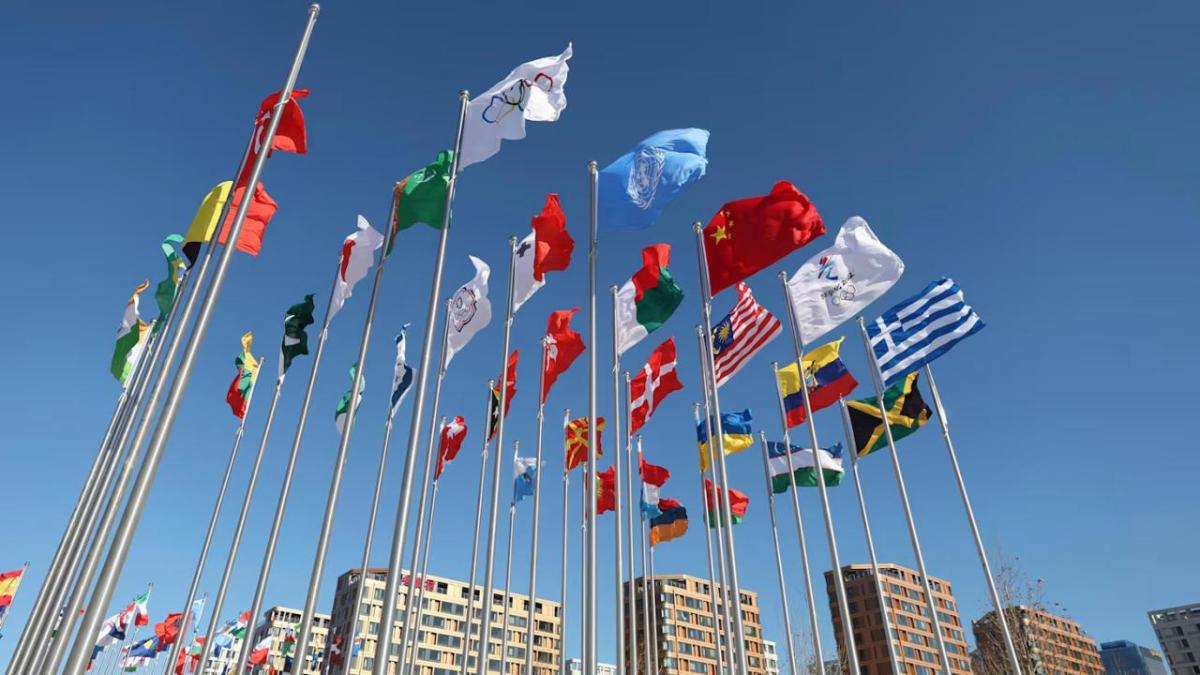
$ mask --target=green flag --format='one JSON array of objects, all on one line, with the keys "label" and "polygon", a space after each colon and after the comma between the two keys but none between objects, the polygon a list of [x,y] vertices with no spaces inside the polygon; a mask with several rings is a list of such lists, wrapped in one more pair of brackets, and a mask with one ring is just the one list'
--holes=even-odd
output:
[{"label": "green flag", "polygon": [[392,232],[385,255],[390,254],[398,231],[409,228],[418,223],[424,223],[436,229],[442,228],[445,211],[451,167],[453,162],[453,150],[440,151],[434,162],[425,167],[414,172],[397,184],[394,193],[394,219],[392,225]]},{"label": "green flag", "polygon": [[[339,432],[343,431],[346,415],[349,410],[353,388],[345,392],[339,400],[335,413],[335,423]],[[365,376],[359,381],[359,399],[358,404],[361,405],[362,395],[365,388]],[[357,364],[350,368],[350,375],[352,386],[357,372]]]},{"label": "green flag", "polygon": [[307,294],[304,301],[288,308],[284,322],[284,334],[281,347],[280,372],[281,377],[290,366],[295,357],[308,354],[308,337],[305,331],[306,327],[314,323],[313,315],[314,307],[313,294]]},{"label": "green flag", "polygon": [[170,311],[176,299],[183,273],[187,269],[178,250],[183,242],[183,236],[178,234],[172,234],[163,239],[161,247],[166,259],[167,269],[167,277],[156,286],[155,298],[160,314],[153,330],[156,334],[165,323],[166,316]]}]

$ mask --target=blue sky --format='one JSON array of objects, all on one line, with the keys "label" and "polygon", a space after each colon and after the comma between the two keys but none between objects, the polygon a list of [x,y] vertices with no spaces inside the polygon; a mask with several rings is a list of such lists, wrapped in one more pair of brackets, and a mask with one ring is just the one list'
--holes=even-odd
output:
[{"label": "blue sky", "polygon": [[[652,131],[691,125],[711,130],[709,174],[668,208],[653,230],[605,237],[600,246],[600,287],[622,283],[637,266],[640,247],[661,241],[674,245],[673,270],[688,296],[670,323],[627,355],[624,366],[635,369],[659,340],[676,335],[685,390],[672,396],[646,429],[645,451],[676,474],[664,491],[699,513],[691,407],[700,394],[692,325],[700,318],[691,221],[706,221],[725,200],[765,193],[778,178],[791,180],[815,201],[832,233],[847,217],[860,214],[907,263],[905,278],[867,313],[878,313],[940,275],[953,275],[989,326],[938,363],[938,377],[983,533],[994,554],[1010,556],[1097,639],[1154,643],[1145,610],[1198,600],[1182,565],[1200,555],[1194,495],[1200,464],[1175,420],[1189,420],[1194,316],[1184,310],[1196,286],[1199,93],[1194,88],[1196,7],[1185,3],[969,6],[957,4],[803,6],[790,3],[326,3],[300,80],[310,136],[309,156],[277,154],[264,182],[280,205],[259,258],[237,255],[113,604],[122,604],[152,581],[156,618],[181,604],[236,424],[223,401],[241,333],[251,329],[274,371],[282,311],[310,291],[323,300],[342,239],[361,214],[382,225],[392,184],[452,143],[459,88],[481,92],[522,61],[574,48],[564,116],[462,174],[444,281],[449,290],[470,277],[469,253],[491,262],[501,291],[508,235],[524,233],[547,192],[558,192],[577,242],[586,241],[586,161],[606,164]],[[214,2],[186,7],[159,3],[16,3],[0,30],[6,85],[0,120],[7,245],[0,249],[10,319],[0,341],[8,384],[0,393],[0,451],[7,518],[0,568],[32,567],[0,645],[6,661],[119,391],[107,371],[114,330],[131,287],[163,273],[158,240],[187,226],[203,193],[233,171],[260,99],[280,85],[303,23],[306,4]],[[421,227],[404,233],[386,276],[320,606],[329,608],[335,576],[358,562],[386,409],[395,331],[411,320],[413,361],[420,345],[436,231]],[[334,321],[266,604],[302,605],[337,439],[332,415],[357,345],[367,298],[365,284]],[[931,426],[902,443],[903,460],[930,573],[953,581],[965,623],[987,610],[985,591],[938,431]],[[473,428],[462,456],[445,474],[431,573],[466,578],[484,381],[501,368],[499,320],[456,358],[446,380],[444,414],[463,414]],[[580,249],[570,270],[558,274],[516,317],[512,343],[524,353],[508,436],[533,447],[537,342],[549,311],[585,304],[586,258]],[[227,605],[229,615],[248,606],[308,368],[302,360],[285,390]],[[753,498],[747,521],[736,530],[744,585],[769,597],[776,593],[759,457],[749,453],[729,459],[733,483]],[[881,454],[862,464],[881,558],[913,564],[889,466]],[[779,339],[721,392],[727,407],[752,407],[760,428],[779,435],[768,362],[789,358],[789,343]],[[257,401],[202,591],[213,591],[266,407]],[[547,472],[557,475],[560,410],[586,408],[586,370],[582,361],[556,384],[548,405]],[[558,477],[545,484],[541,592],[558,595]],[[830,493],[844,562],[867,559],[849,485]],[[692,534],[658,551],[660,572],[706,573],[697,516]],[[775,269],[795,269],[811,252],[800,251],[750,281],[764,306],[784,312]],[[829,567],[815,492],[802,494],[816,570]],[[796,544],[791,528],[783,531],[795,616],[804,614]],[[388,470],[380,528],[390,533],[400,475],[399,452]],[[600,328],[601,413],[610,408],[608,321]],[[611,555],[601,555],[602,628],[611,626]],[[783,639],[779,607],[768,599],[763,612],[769,638]],[[836,413],[816,415],[823,442],[842,438]],[[852,335],[845,352],[851,370],[867,383],[860,345]],[[396,419],[399,439],[409,434],[408,406]],[[612,630],[605,630],[600,657],[613,659]],[[731,290],[714,300],[718,315],[733,303]],[[578,654],[577,623],[567,636],[568,654]],[[822,603],[821,629],[832,645],[830,618]],[[518,544],[514,563],[524,570],[528,547]]]}]

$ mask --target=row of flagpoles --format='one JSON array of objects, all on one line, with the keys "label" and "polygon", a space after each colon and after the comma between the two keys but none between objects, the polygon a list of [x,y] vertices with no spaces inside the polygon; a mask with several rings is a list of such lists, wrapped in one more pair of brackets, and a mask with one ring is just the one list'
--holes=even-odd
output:
[{"label": "row of flagpoles", "polygon": [[[524,64],[476,100],[462,91],[454,149],[394,186],[385,236],[362,219],[341,250],[262,561],[242,633],[251,635],[260,616],[330,323],[379,252],[350,388],[338,410],[340,438],[293,653],[307,655],[349,443],[363,389],[366,356],[386,260],[399,230],[421,221],[441,229],[418,366],[407,365],[403,331],[397,339],[397,365],[363,553],[362,576],[370,556],[394,416],[409,390],[416,389],[393,531],[373,675],[388,675],[392,617],[402,616],[400,670],[409,670],[417,657],[422,611],[420,581],[426,578],[439,478],[466,432],[465,420],[440,417],[442,383],[451,359],[491,319],[487,264],[473,258],[478,273],[443,305],[442,276],[459,170],[498,152],[501,140],[524,137],[524,120],[554,121],[564,106],[569,47],[563,54]],[[232,258],[251,212],[269,201],[259,182],[271,149],[303,153],[295,133],[275,144],[279,124],[298,116],[296,81],[319,11],[314,4],[283,89],[265,100],[234,182],[217,195],[207,235],[184,243],[209,242],[188,270],[168,252],[169,270],[178,276],[162,315],[149,325],[137,318],[137,292],[131,297],[132,319],[123,322],[113,371],[124,384],[117,405],[7,672],[52,672],[82,673],[93,658],[105,611],[124,564]],[[604,420],[597,415],[597,246],[600,230],[649,228],[668,201],[704,174],[707,131],[682,128],[653,135],[602,171],[589,163],[588,412],[581,420],[564,419],[563,627],[565,631],[570,453],[584,466],[580,632],[584,672],[597,672],[598,520],[601,510],[614,510],[615,597],[631,609],[614,613],[618,669],[657,672],[659,653],[645,638],[657,634],[652,547],[686,531],[686,509],[658,494],[668,472],[645,461],[638,432],[665,396],[679,387],[673,338],[658,347],[638,376],[621,378],[621,355],[669,318],[683,298],[669,273],[670,247],[660,244],[644,250],[644,265],[623,288],[613,288],[613,464],[605,473],[597,466]],[[743,674],[749,668],[734,526],[746,499],[730,486],[726,456],[754,445],[749,413],[722,413],[719,388],[782,329],[740,282],[825,232],[816,210],[792,184],[781,181],[769,195],[727,203],[708,226],[694,225],[703,298],[700,324],[696,326],[703,395],[696,408],[712,620],[725,642],[716,652],[723,669]],[[784,442],[772,445],[760,434],[789,659],[798,668],[776,521],[772,462],[781,458],[789,475],[815,656],[823,657],[796,480],[795,450],[788,439],[794,409],[808,425],[809,454],[833,568],[841,566],[811,397],[821,388],[818,362],[806,346],[867,307],[897,281],[904,265],[855,217],[841,230],[834,248],[816,256],[784,283],[800,403],[785,406],[784,369],[775,369]],[[945,673],[951,666],[895,447],[892,418],[913,429],[888,403],[915,400],[915,371],[923,366],[993,600],[1001,609],[928,363],[951,347],[940,327],[970,331],[949,334],[956,341],[982,327],[937,324],[957,287],[936,281],[923,294],[859,329],[867,349],[881,436],[862,448],[841,394],[820,406],[839,404],[851,450],[851,467],[876,583],[880,578],[856,461],[886,440]],[[488,671],[507,408],[515,389],[517,353],[511,346],[514,313],[543,283],[542,272],[565,269],[571,253],[542,248],[538,220],[566,225],[553,194],[532,228],[536,255],[559,255],[539,271],[518,238],[511,238],[499,378],[489,384],[469,584],[473,603],[480,554],[484,555],[476,673]],[[228,554],[203,635],[193,608],[263,362],[253,359],[247,334],[229,398],[240,420],[211,517],[166,663],[177,664],[186,645],[203,665],[219,645],[220,618],[287,369],[306,348],[314,305],[311,297],[288,310],[278,375]],[[534,499],[525,669],[532,672],[545,402],[551,381],[584,351],[569,348],[571,311],[554,313],[542,347],[535,457],[515,456],[503,589],[509,590],[517,502],[527,494]],[[849,670],[859,672],[843,579],[835,572],[834,583]],[[714,327],[710,300],[730,286],[738,286],[739,304]],[[254,647],[245,639],[233,668],[240,673],[253,661]],[[441,349],[430,406],[425,406],[433,348]],[[502,619],[501,662],[508,656],[508,605]],[[641,506],[635,510],[633,453],[636,442]],[[1020,673],[1002,611],[998,611],[1015,672]],[[462,643],[461,669],[467,672],[470,635]],[[625,201],[602,203],[606,184]],[[410,518],[415,479],[421,482],[415,518]],[[438,315],[445,308],[441,342],[435,342]],[[496,100],[512,107],[503,115],[490,112]],[[354,615],[356,624],[365,580],[360,580]],[[199,308],[187,342],[183,338],[199,299]],[[165,388],[168,394],[160,415],[154,415]],[[640,556],[642,587],[633,584]],[[212,280],[200,295],[215,255]],[[900,662],[889,640],[892,663]],[[409,575],[401,575],[407,552]]]}]

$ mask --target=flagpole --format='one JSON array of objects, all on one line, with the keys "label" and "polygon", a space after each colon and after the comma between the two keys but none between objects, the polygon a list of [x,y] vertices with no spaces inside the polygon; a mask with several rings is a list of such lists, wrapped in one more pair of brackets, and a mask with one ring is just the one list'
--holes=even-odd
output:
[{"label": "flagpole", "polygon": [[[433,526],[437,499],[439,488],[439,478],[434,478],[433,483],[429,509],[429,527],[426,531],[422,555],[420,577],[423,583],[417,588],[421,596],[418,600],[414,625],[418,627],[414,632],[413,643],[411,651],[415,658],[420,632],[425,608],[424,597],[424,580],[428,578],[429,553],[434,529]],[[443,427],[445,420],[443,416]]]},{"label": "flagpole", "polygon": [[[717,514],[725,520],[725,530],[720,533],[725,540],[728,556],[730,587],[734,602],[737,660],[739,671],[745,672],[747,668],[747,659],[745,647],[745,630],[743,622],[739,579],[729,499],[729,486],[722,428],[717,428],[715,435],[717,450],[716,467],[722,489],[722,501],[723,513]],[[704,373],[710,381],[710,391],[713,413],[719,420],[721,415],[719,391],[715,373],[715,364],[711,341],[712,329],[710,283],[701,223],[697,222],[693,226],[696,237],[698,261],[702,294],[702,307],[703,327],[697,326],[697,332],[702,338],[703,348],[702,352]],[[713,436],[709,436],[709,444],[711,448]]]},{"label": "flagpole", "polygon": [[[742,672],[735,667],[736,654],[733,641],[733,620],[730,606],[729,589],[727,582],[727,564],[724,543],[718,529],[711,532],[716,544],[718,559],[718,574],[720,585],[721,610],[724,620],[724,629],[720,631],[720,624],[717,626],[725,642],[727,667],[730,673]],[[702,375],[702,392],[704,400],[704,420],[697,422],[704,424],[709,441],[704,450],[710,468],[715,475],[716,471],[712,440],[714,436],[713,418],[710,406],[709,390],[707,378]],[[707,537],[716,523],[719,529],[718,517],[714,519],[708,504],[708,490],[705,481],[705,471],[702,467],[700,471],[702,493],[708,518],[705,523]],[[698,334],[698,355],[701,361],[701,369],[704,370],[705,352],[704,337]]]},{"label": "flagpole", "polygon": [[[790,478],[793,511],[799,544],[812,640],[815,658],[818,663],[824,663],[824,655],[820,637],[817,606],[813,585],[805,533],[799,497],[799,491],[795,481],[795,468],[791,450],[791,444],[783,393],[779,386],[778,365],[776,361],[771,364],[780,416],[783,441],[787,448],[786,459]],[[805,376],[801,373],[800,378],[802,387],[807,387]],[[820,469],[816,451],[814,451],[814,465]],[[794,668],[802,668],[801,664],[795,664]],[[902,670],[896,669],[892,672],[898,673]]]},{"label": "flagpole", "polygon": [[[721,675],[724,669],[724,661],[721,655],[721,638],[720,634],[721,614],[718,608],[718,598],[716,588],[717,578],[714,566],[712,541],[709,532],[710,515],[707,499],[702,500],[703,507],[705,540],[709,575],[710,606],[713,622],[713,642],[716,647],[715,651],[717,658],[717,675]],[[699,475],[700,479],[699,484],[701,494],[705,496],[704,472],[700,470]],[[694,408],[695,417],[700,418],[700,403],[695,403]]]},{"label": "flagpole", "polygon": [[[637,649],[637,625],[635,543],[639,548],[643,542],[634,537],[633,473],[632,452],[632,442],[631,379],[627,370],[624,375],[625,385],[625,399],[624,412],[626,433],[624,438],[625,456],[626,525],[627,559],[629,570],[629,582],[626,591],[626,601],[629,608],[628,657],[630,674],[635,675],[638,658]],[[621,406],[617,405],[615,416],[621,415]],[[642,517],[640,512],[636,518],[640,521]],[[649,625],[643,625],[643,630],[647,630]],[[647,668],[645,672],[649,673],[647,652]],[[615,327],[615,305],[614,307],[614,329]],[[640,482],[640,463],[638,473]],[[619,444],[616,451],[620,452]],[[618,441],[622,440],[614,437]]]},{"label": "flagpole", "polygon": [[598,446],[597,413],[597,299],[598,197],[598,166],[595,160],[588,162],[590,202],[589,207],[589,329],[588,432],[588,473],[590,480],[585,492],[591,496],[586,502],[587,524],[586,549],[587,553],[583,566],[587,572],[583,606],[585,614],[589,617],[583,656],[584,672],[590,675],[597,671],[595,618],[596,610],[596,557],[597,505],[595,482],[598,478],[597,450]]},{"label": "flagpole", "polygon": [[[262,593],[265,589],[267,572],[271,563],[293,474],[313,392],[323,353],[331,317],[330,306],[340,277],[340,256],[339,264],[335,266],[335,274],[313,357],[313,361],[288,462],[286,466],[283,481],[254,596],[257,603],[252,605],[248,621],[246,635],[252,637],[257,613],[261,607]],[[239,549],[241,538],[253,498],[285,377],[282,367],[283,358],[281,353],[281,371],[277,377],[262,436],[248,482],[218,589],[215,595],[204,643],[201,649],[201,663],[206,664],[213,647],[213,641],[224,604],[225,596]],[[248,637],[244,643],[252,641]]]},{"label": "flagpole", "polygon": [[[102,613],[110,601],[145,506],[147,497],[185,392],[236,247],[227,244],[222,251],[215,272],[197,316],[196,323],[183,354],[166,402],[158,421],[105,562],[67,662],[66,673],[81,673],[86,666],[90,637],[99,626]],[[270,147],[281,119],[283,110],[289,101],[319,13],[319,6],[314,3],[309,8],[306,26],[287,78],[264,135],[263,146]],[[240,235],[252,200],[248,195],[240,204],[230,228],[228,241],[233,244]],[[263,152],[256,157],[247,183],[247,187],[257,186],[269,153]],[[58,665],[53,659],[51,665]]]},{"label": "flagpole", "polygon": [[[906,523],[917,564],[926,601],[945,673],[949,675],[952,671],[936,606],[912,512],[894,439],[884,406],[884,391],[880,370],[870,343],[863,318],[859,317],[858,322],[876,393],[876,399],[889,448],[898,489],[905,515]],[[788,307],[792,307],[789,298]]]},{"label": "flagpole", "polygon": [[447,299],[446,304],[446,312],[441,339],[439,362],[430,414],[426,448],[413,547],[409,565],[410,573],[403,616],[404,622],[399,659],[399,673],[403,674],[411,669],[404,666],[416,662],[416,645],[419,641],[419,626],[413,638],[414,648],[411,658],[406,662],[404,650],[408,643],[412,627],[411,617],[415,598],[417,594],[415,574],[419,561],[422,548],[421,544],[426,524],[426,502],[431,481],[431,473],[436,462],[434,456],[435,441],[442,388],[447,366],[446,362],[448,335],[452,299]]},{"label": "flagpole", "polygon": [[548,352],[547,337],[541,339],[541,365],[539,381],[539,404],[536,416],[536,444],[535,457],[537,476],[533,488],[533,528],[530,549],[529,600],[528,627],[526,637],[525,671],[527,675],[534,675],[534,636],[536,620],[537,565],[540,517],[540,488],[543,471],[543,433],[545,401],[542,395],[545,390],[545,377]]},{"label": "flagpole", "polygon": [[1005,613],[1005,609],[998,593],[986,552],[950,434],[947,416],[940,397],[931,367],[927,362],[924,369],[945,443],[954,473],[959,491],[971,529],[976,549],[987,584],[989,593],[1005,643],[1010,665],[1016,675],[1021,675],[1022,671]]},{"label": "flagpole", "polygon": [[[569,675],[567,668],[566,651],[568,592],[568,583],[567,579],[568,567],[569,521],[570,510],[569,505],[569,470],[564,452],[562,486],[563,514],[561,540],[560,602],[560,614],[559,671],[560,675]],[[570,420],[570,409],[564,409],[563,418],[564,437]]]},{"label": "flagpole", "polygon": [[[791,669],[795,672],[803,668],[797,660],[789,604],[787,596],[787,589],[778,532],[774,498],[774,492],[767,448],[766,433],[760,430],[760,445],[762,453],[768,507],[775,555],[780,597],[787,637],[786,644]],[[793,486],[795,491],[794,473],[791,473]],[[821,467],[817,465],[816,470],[820,471]],[[787,449],[790,457],[790,445]]]},{"label": "flagpole", "polygon": [[[658,629],[660,625],[660,617],[658,609],[657,588],[657,583],[653,580],[654,597],[653,601],[654,611],[652,617],[652,624],[656,638],[653,663],[655,673],[660,672],[660,661],[657,648],[657,637],[659,633]],[[644,543],[648,552],[649,560],[649,567],[651,579],[656,580],[656,575],[654,563],[654,547],[647,537]],[[666,656],[670,656],[670,641],[664,641]]]},{"label": "flagpole", "polygon": [[[513,307],[517,238],[509,237],[510,251],[510,261],[506,302],[506,316],[503,329],[503,350],[501,362],[501,373],[499,385],[498,420],[496,427],[496,444],[497,452],[493,460],[491,492],[484,578],[483,611],[480,627],[480,648],[483,653],[477,664],[478,675],[485,675],[487,671],[487,656],[491,619],[491,605],[495,579],[494,572],[502,453],[505,431],[507,392],[509,382],[508,363],[513,317]],[[380,672],[375,675],[386,675]]]},{"label": "flagpole", "polygon": [[[639,529],[638,546],[641,559],[643,603],[642,612],[645,649],[644,664],[647,673],[658,673],[658,660],[656,620],[652,620],[652,616],[656,617],[656,613],[652,610],[652,606],[656,604],[652,587],[651,574],[649,563],[649,545],[644,520],[639,518],[638,523]],[[639,488],[644,489],[644,483],[639,470]],[[638,453],[641,457],[641,435],[638,439]],[[636,605],[631,611],[636,614]]]},{"label": "flagpole", "polygon": [[[475,597],[479,547],[479,538],[482,522],[482,511],[485,488],[486,469],[489,452],[490,439],[488,432],[491,416],[491,398],[495,383],[494,379],[487,382],[488,394],[488,401],[481,435],[483,440],[481,453],[474,528],[472,542],[472,549],[468,587],[467,616],[465,620],[464,635],[460,656],[461,673],[465,675],[468,671],[468,655],[473,611],[472,607]],[[485,606],[481,600],[481,615],[482,623],[482,611],[490,611],[490,602]]]},{"label": "flagpole", "polygon": [[610,289],[613,305],[613,325],[612,336],[613,358],[612,374],[613,396],[613,412],[611,416],[614,427],[613,439],[615,448],[613,457],[614,479],[614,570],[616,609],[616,635],[617,673],[625,673],[625,618],[621,606],[624,589],[623,584],[625,555],[623,549],[623,513],[622,494],[623,490],[622,481],[622,473],[627,473],[629,469],[622,469],[620,452],[622,407],[620,401],[620,357],[616,313],[618,288],[614,285]]},{"label": "flagpole", "polygon": [[[853,626],[848,605],[843,574],[838,551],[831,509],[824,474],[819,461],[819,444],[808,387],[804,381],[803,364],[803,356],[805,345],[801,327],[795,314],[786,274],[781,272],[779,276],[784,289],[789,320],[790,333],[797,366],[800,371],[802,396],[813,456],[815,473],[825,527],[827,543],[829,548],[833,570],[835,592],[838,601],[847,661],[853,674],[859,672],[858,654],[853,632]],[[787,457],[791,458],[789,445]],[[778,389],[778,377],[776,383]]]},{"label": "flagpole", "polygon": [[410,502],[420,438],[421,422],[424,413],[425,395],[441,293],[441,286],[462,144],[463,130],[470,93],[464,90],[459,93],[460,107],[453,157],[448,178],[446,200],[430,292],[421,358],[416,375],[416,389],[391,545],[382,617],[390,628],[381,632],[376,645],[376,659],[372,675],[388,675],[389,650],[392,639],[391,623],[396,612],[405,540],[407,532]]},{"label": "flagpole", "polygon": [[[500,657],[500,673],[507,673],[507,652],[509,641],[509,617],[512,600],[510,594],[513,545],[515,537],[515,502],[510,502],[509,513],[509,522],[504,595],[504,610],[502,614],[502,631]],[[533,623],[529,624],[529,630],[533,631]],[[514,442],[514,448],[518,447],[518,443]],[[484,641],[480,644],[489,644]]]},{"label": "flagpole", "polygon": [[852,477],[854,482],[870,560],[876,595],[880,599],[879,603],[892,671],[896,673],[903,672],[892,634],[892,624],[889,609],[883,601],[886,597],[871,530],[865,498],[858,469],[858,450],[844,399],[839,398],[839,404],[845,435],[850,452]]},{"label": "flagpole", "polygon": [[580,634],[581,654],[586,656],[586,647],[590,618],[585,610],[586,594],[588,575],[585,563],[587,556],[587,534],[588,528],[587,517],[588,511],[587,500],[594,497],[593,493],[587,486],[594,483],[595,479],[588,476],[585,462],[583,484],[581,491],[581,517],[580,540],[581,580]]}]

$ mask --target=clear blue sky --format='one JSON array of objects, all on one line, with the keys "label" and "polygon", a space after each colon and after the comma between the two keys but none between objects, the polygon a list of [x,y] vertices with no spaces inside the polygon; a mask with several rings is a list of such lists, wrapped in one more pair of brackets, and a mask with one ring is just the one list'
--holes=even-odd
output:
[{"label": "clear blue sky", "polygon": [[[676,474],[664,491],[692,509],[694,533],[658,552],[659,571],[704,574],[691,406],[699,391],[692,327],[700,315],[691,221],[708,219],[721,202],[768,191],[776,179],[792,180],[814,200],[832,231],[850,215],[862,215],[907,262],[906,278],[870,311],[879,312],[939,275],[953,275],[990,326],[937,364],[962,461],[988,545],[1013,557],[1096,638],[1155,643],[1144,611],[1199,599],[1188,572],[1198,555],[1195,491],[1200,465],[1181,420],[1191,419],[1195,317],[1186,309],[1196,285],[1200,95],[1195,88],[1197,8],[1186,3],[969,6],[944,1],[923,6],[711,3],[326,3],[302,74],[311,148],[309,156],[276,155],[264,181],[280,205],[259,258],[236,258],[113,604],[122,604],[152,581],[154,617],[180,608],[235,425],[223,400],[241,332],[253,330],[274,371],[283,309],[311,291],[323,302],[341,241],[361,212],[379,226],[386,216],[390,185],[452,143],[459,89],[481,92],[522,61],[574,47],[566,112],[557,124],[530,124],[528,137],[462,174],[444,282],[451,289],[471,276],[466,254],[481,255],[503,280],[508,235],[524,233],[548,191],[559,192],[576,240],[586,241],[586,160],[607,163],[654,130],[690,125],[711,129],[709,174],[667,209],[654,229],[601,240],[601,287],[627,280],[644,245],[664,240],[675,247],[674,272],[689,296],[669,324],[630,353],[624,366],[636,368],[660,339],[677,336],[684,391],[672,396],[646,429],[646,453]],[[0,393],[0,449],[6,518],[0,568],[32,564],[0,648],[7,660],[119,390],[107,371],[115,326],[132,285],[162,276],[159,239],[186,226],[204,192],[233,172],[259,100],[281,83],[304,20],[306,3],[74,3],[64,6],[22,2],[8,7],[0,38],[5,84],[0,129],[7,243],[0,251],[9,318],[0,340],[8,385]],[[411,320],[418,352],[436,232],[422,227],[405,233],[387,275],[367,367],[367,395],[353,440],[320,607],[330,607],[335,576],[358,562],[393,362],[390,335]],[[334,322],[266,604],[302,605],[337,439],[332,416],[358,341],[367,298],[366,284]],[[965,622],[986,610],[984,587],[938,432],[932,425],[901,445],[930,572],[954,582]],[[446,382],[444,413],[465,415],[473,429],[462,456],[446,473],[431,572],[465,578],[484,381],[501,367],[499,320],[456,359]],[[550,310],[586,304],[583,251],[517,315],[512,343],[524,353],[508,436],[533,447],[537,342]],[[229,615],[248,606],[308,367],[302,359],[286,388],[227,606]],[[734,482],[754,500],[737,536],[744,584],[770,598],[776,593],[759,457],[748,453],[729,460]],[[913,564],[889,468],[882,454],[863,463],[882,558]],[[772,437],[779,429],[767,363],[791,354],[779,339],[722,392],[727,407],[751,407]],[[202,590],[213,591],[266,409],[259,399]],[[549,404],[548,473],[557,474],[560,409],[586,407],[584,361],[557,383]],[[867,558],[851,488],[831,492],[843,562]],[[557,596],[558,477],[545,483],[542,592]],[[816,570],[828,569],[815,494],[803,497]],[[400,473],[399,452],[388,470],[381,529],[390,533]],[[783,297],[771,271],[751,280],[761,302],[781,314]],[[796,542],[784,531],[795,614],[803,615]],[[601,411],[610,408],[608,322],[601,326]],[[601,556],[602,628],[611,626],[611,555]],[[823,440],[841,440],[838,418],[829,411],[816,416]],[[860,346],[852,337],[845,352],[850,368],[866,383]],[[781,612],[766,601],[767,635],[782,640]],[[604,630],[600,656],[613,659],[612,630]],[[828,609],[821,603],[822,631],[832,644]],[[801,250],[780,265],[794,269],[809,253]],[[568,654],[579,652],[575,624],[567,637]],[[518,545],[515,564],[525,570],[528,547]],[[714,301],[718,314],[732,303],[729,291]],[[396,432],[408,437],[408,406]]]}]

